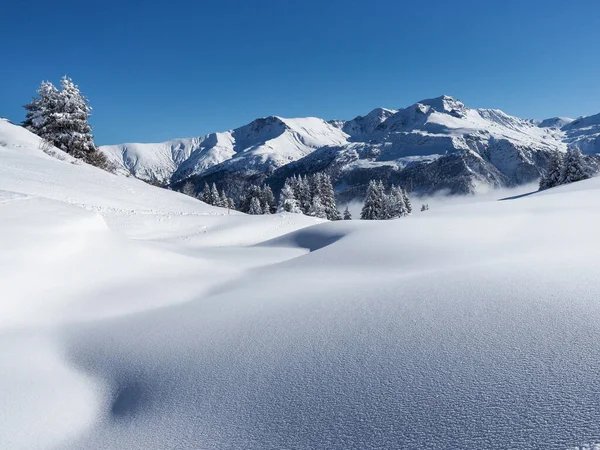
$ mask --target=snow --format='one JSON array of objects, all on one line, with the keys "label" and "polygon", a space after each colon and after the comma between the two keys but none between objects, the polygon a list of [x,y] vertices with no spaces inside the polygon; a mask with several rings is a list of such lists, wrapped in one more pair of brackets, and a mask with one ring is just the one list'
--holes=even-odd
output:
[{"label": "snow", "polygon": [[390,222],[346,221],[327,223],[295,214],[260,216],[233,215],[177,193],[51,157],[38,149],[38,137],[0,120],[0,375],[0,441],[5,448],[236,449],[540,448],[559,449],[591,447],[600,441],[596,394],[600,391],[600,331],[595,324],[600,315],[597,225],[600,219],[600,177],[508,200],[463,204],[439,202],[428,211]]},{"label": "snow", "polygon": [[256,171],[272,166],[279,167],[307,155],[317,148],[329,145],[338,145],[346,142],[347,135],[337,128],[321,119],[311,118],[286,119],[278,117],[267,117],[253,122],[237,129],[196,138],[180,139],[154,144],[125,144],[99,147],[121,170],[125,174],[131,174],[141,179],[168,182],[172,176],[174,180],[179,180],[217,168],[229,170],[249,167]]}]

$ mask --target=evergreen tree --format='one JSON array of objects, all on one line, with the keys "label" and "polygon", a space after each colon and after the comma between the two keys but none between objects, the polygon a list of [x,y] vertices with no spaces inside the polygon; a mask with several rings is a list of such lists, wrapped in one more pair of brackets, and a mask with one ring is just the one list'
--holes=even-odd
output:
[{"label": "evergreen tree", "polygon": [[546,172],[540,177],[539,190],[544,190],[553,187],[558,186],[561,182],[561,176],[563,169],[563,159],[562,155],[558,152],[554,152],[551,156],[548,168]]},{"label": "evergreen tree", "polygon": [[277,206],[274,194],[270,186],[265,185],[262,190],[261,201],[261,205],[265,214],[271,214],[276,212]]},{"label": "evergreen tree", "polygon": [[320,173],[316,181],[321,202],[325,210],[328,220],[341,220],[342,218],[336,206],[335,195],[330,176],[324,173]]},{"label": "evergreen tree", "polygon": [[221,193],[221,194],[219,202],[219,206],[224,208],[228,208],[228,204],[229,204],[228,200],[229,200],[225,192],[225,190],[224,189]]},{"label": "evergreen tree", "polygon": [[211,190],[208,184],[208,183],[205,182],[203,189],[200,195],[200,200],[208,204],[210,204],[211,198]]},{"label": "evergreen tree", "polygon": [[78,86],[74,84],[70,78],[64,76],[61,81],[61,91],[58,100],[57,108],[50,114],[50,118],[44,128],[47,133],[53,137],[54,141],[54,145],[62,149],[73,156],[80,158],[85,159],[88,154],[96,151],[96,149],[91,132],[92,129],[88,122],[91,109],[86,98],[80,92]]},{"label": "evergreen tree", "polygon": [[347,205],[344,211],[343,218],[345,220],[352,220],[352,217],[350,212]]},{"label": "evergreen tree", "polygon": [[220,206],[220,195],[215,183],[213,183],[211,189],[210,188],[209,200],[208,204],[215,206]]},{"label": "evergreen tree", "polygon": [[50,115],[56,111],[58,104],[60,93],[56,87],[51,82],[43,81],[38,90],[38,97],[32,99],[31,103],[24,105],[24,108],[27,110],[26,117],[22,124],[25,128],[44,139],[53,143],[54,139],[50,136],[46,136],[42,135],[42,131],[45,127]]},{"label": "evergreen tree", "polygon": [[86,98],[81,93],[71,79],[64,76],[61,81],[61,89],[60,93],[50,82],[43,82],[38,92],[39,98],[24,106],[28,111],[23,125],[38,135],[47,142],[59,148],[75,157],[108,171],[114,171],[114,167],[108,160],[105,155],[97,150],[93,140],[92,129],[88,122],[91,109]]},{"label": "evergreen tree", "polygon": [[279,212],[302,213],[298,202],[295,196],[291,184],[289,177],[285,183],[281,191],[280,195],[280,199],[278,209]]},{"label": "evergreen tree", "polygon": [[380,220],[384,215],[383,210],[384,204],[384,190],[382,182],[380,181],[371,180],[368,185],[367,192],[363,207],[361,213],[361,220]]},{"label": "evergreen tree", "polygon": [[590,177],[584,165],[582,154],[578,148],[570,148],[565,156],[560,177],[560,184],[566,184],[579,181],[590,178]]},{"label": "evergreen tree", "polygon": [[[263,196],[262,190],[259,186],[255,185],[251,185],[248,189],[245,194],[242,198],[239,205],[242,212],[249,213],[252,200],[255,196],[260,201]],[[262,210],[262,204],[261,206],[261,212]]]},{"label": "evergreen tree", "polygon": [[263,214],[263,211],[260,203],[260,199],[257,197],[252,197],[249,208],[248,213],[248,214],[255,215],[259,215]]},{"label": "evergreen tree", "polygon": [[310,183],[308,177],[305,175],[304,177],[300,176],[296,181],[296,184],[294,190],[294,194],[298,202],[301,209],[302,213],[307,214],[310,209],[312,201],[312,197]]},{"label": "evergreen tree", "polygon": [[406,189],[402,188],[401,193],[402,191],[402,197],[406,212],[406,215],[410,215],[412,212],[412,206],[409,198]]},{"label": "evergreen tree", "polygon": [[193,184],[191,182],[187,181],[183,186],[181,192],[186,195],[193,197],[195,197],[195,192]]},{"label": "evergreen tree", "polygon": [[[408,208],[406,204],[406,198],[402,189],[393,185],[389,194],[383,193],[383,209],[379,218],[380,220],[395,219],[408,215]],[[380,188],[382,188],[381,184]]]},{"label": "evergreen tree", "polygon": [[229,197],[227,199],[227,207],[232,210],[235,210],[235,204],[233,198]]},{"label": "evergreen tree", "polygon": [[311,216],[319,218],[326,219],[327,215],[324,207],[321,202],[320,198],[317,194],[317,196],[313,197],[310,209],[309,210],[308,215]]}]

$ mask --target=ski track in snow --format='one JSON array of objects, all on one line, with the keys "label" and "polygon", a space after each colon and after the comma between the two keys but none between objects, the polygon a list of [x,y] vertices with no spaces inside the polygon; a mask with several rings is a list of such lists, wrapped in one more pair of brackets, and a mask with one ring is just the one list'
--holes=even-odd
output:
[{"label": "ski track in snow", "polygon": [[39,151],[36,136],[0,120],[0,287],[0,447],[36,449],[364,449],[594,449],[600,439],[597,405],[600,392],[600,331],[596,325],[600,315],[597,225],[600,221],[600,182],[598,178],[512,200],[442,205],[400,221],[325,223],[298,215],[250,216],[231,214],[181,195],[91,168],[54,159]]}]

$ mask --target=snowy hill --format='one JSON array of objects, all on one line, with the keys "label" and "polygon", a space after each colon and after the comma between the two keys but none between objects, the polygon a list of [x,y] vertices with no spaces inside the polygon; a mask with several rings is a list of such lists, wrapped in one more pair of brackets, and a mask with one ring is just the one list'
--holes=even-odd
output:
[{"label": "snowy hill", "polygon": [[[55,149],[53,157],[40,151],[38,138],[21,128],[0,120],[0,419],[2,448],[113,449],[220,448],[257,450],[302,449],[489,448],[546,449],[591,448],[600,442],[600,424],[597,419],[597,393],[600,389],[600,332],[594,320],[600,313],[597,226],[600,220],[600,177],[505,201],[439,205],[429,211],[394,221],[345,221],[326,223],[299,215],[249,216],[211,207],[189,197],[78,163]],[[458,111],[457,123],[433,112],[424,121],[414,109],[420,129],[472,127],[487,114],[504,123],[502,133],[522,125],[495,113]]]},{"label": "snowy hill", "polygon": [[564,151],[568,145],[577,146],[586,154],[600,153],[596,116],[574,120],[559,117],[538,121],[513,117],[495,109],[472,109],[452,97],[443,96],[422,101],[403,109],[378,108],[365,115],[348,121],[338,120],[326,122],[318,118],[290,119],[271,117],[260,119],[237,129],[198,138],[176,140],[158,144],[128,144],[100,147],[124,171],[143,179],[174,183],[176,187],[189,177],[199,189],[206,182],[215,182],[221,187],[234,184],[234,189],[250,182],[267,182],[277,189],[281,187],[284,178],[295,173],[308,174],[324,169],[332,175],[339,197],[350,200],[362,196],[369,178],[380,178],[389,183],[400,184],[411,190],[422,193],[431,193],[442,190],[451,193],[475,192],[480,186],[492,187],[513,186],[534,181],[545,168],[551,152]]}]

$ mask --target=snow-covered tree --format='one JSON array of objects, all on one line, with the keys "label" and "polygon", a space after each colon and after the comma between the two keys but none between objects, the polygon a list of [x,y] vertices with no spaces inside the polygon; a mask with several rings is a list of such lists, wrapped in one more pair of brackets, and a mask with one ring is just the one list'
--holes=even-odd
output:
[{"label": "snow-covered tree", "polygon": [[317,173],[314,180],[315,190],[317,192],[325,211],[328,220],[341,220],[341,216],[337,208],[336,204],[334,191],[330,176],[324,173]]},{"label": "snow-covered tree", "polygon": [[310,209],[309,210],[308,215],[311,216],[320,218],[324,219],[328,218],[324,207],[321,202],[320,198],[317,194],[317,196],[313,197]]},{"label": "snow-covered tree", "polygon": [[220,206],[220,195],[215,183],[213,183],[211,187],[209,197],[209,201],[208,203],[214,206]]},{"label": "snow-covered tree", "polygon": [[200,195],[200,200],[208,204],[210,204],[211,198],[211,190],[209,185],[205,182],[203,189]]},{"label": "snow-covered tree", "polygon": [[182,193],[189,196],[194,197],[196,196],[195,193],[194,185],[189,181],[188,181],[184,183],[184,184],[181,191]]},{"label": "snow-covered tree", "polygon": [[58,89],[49,81],[43,81],[38,90],[38,97],[34,97],[30,103],[23,106],[27,110],[26,117],[22,124],[25,128],[43,138],[53,143],[54,139],[50,136],[43,136],[42,132],[51,114],[57,110],[60,93]]},{"label": "snow-covered tree", "polygon": [[407,215],[410,215],[412,212],[412,206],[407,192],[406,189],[402,188],[402,191],[401,189],[404,204],[406,211]]},{"label": "snow-covered tree", "polygon": [[61,90],[57,110],[51,115],[52,123],[56,125],[53,131],[55,145],[76,157],[83,158],[89,153],[97,151],[91,133],[92,129],[88,122],[91,109],[86,98],[80,92],[78,86],[74,84],[70,78],[64,76],[61,81]]},{"label": "snow-covered tree", "polygon": [[261,205],[265,214],[270,214],[275,212],[277,208],[277,204],[272,190],[270,186],[266,185],[262,188],[261,197]]},{"label": "snow-covered tree", "polygon": [[584,165],[582,154],[578,148],[570,148],[564,158],[560,178],[560,184],[565,184],[580,181],[590,177]]},{"label": "snow-covered tree", "polygon": [[228,200],[229,200],[225,192],[225,190],[222,190],[220,198],[218,207],[219,206],[224,208],[228,208],[228,204],[229,204]]},{"label": "snow-covered tree", "polygon": [[114,167],[108,160],[105,155],[97,150],[93,140],[92,129],[88,121],[91,109],[86,98],[82,94],[70,78],[64,76],[61,81],[61,89],[60,93],[50,82],[43,82],[38,92],[40,97],[24,107],[28,110],[24,124],[29,129],[39,135],[41,138],[75,157],[108,171],[114,171]]},{"label": "snow-covered tree", "polygon": [[234,198],[228,197],[227,200],[227,207],[232,210],[235,210],[235,203],[233,199]]},{"label": "snow-covered tree", "polygon": [[278,213],[279,212],[302,213],[298,202],[294,194],[290,179],[288,178],[285,183],[280,193],[280,197],[278,209]]},{"label": "snow-covered tree", "polygon": [[540,180],[539,186],[539,190],[544,190],[553,187],[558,186],[561,182],[561,176],[563,169],[563,159],[562,155],[558,152],[554,152],[551,157],[548,168],[542,176]]},{"label": "snow-covered tree", "polygon": [[263,210],[261,206],[260,199],[257,197],[252,197],[249,208],[248,213],[248,214],[255,215],[259,215],[263,214]]},{"label": "snow-covered tree", "polygon": [[294,188],[294,194],[296,198],[303,213],[307,215],[311,205],[312,201],[312,197],[310,183],[307,176],[299,176],[295,181],[295,185],[291,186]]},{"label": "snow-covered tree", "polygon": [[350,212],[348,208],[348,206],[346,206],[346,207],[343,214],[343,219],[346,220],[352,220],[352,217]]},{"label": "snow-covered tree", "polygon": [[422,204],[421,207],[421,212],[429,210],[429,208],[428,204]]},{"label": "snow-covered tree", "polygon": [[361,213],[361,220],[379,220],[383,218],[384,198],[384,190],[382,182],[380,181],[371,180],[369,183],[366,196]]}]

